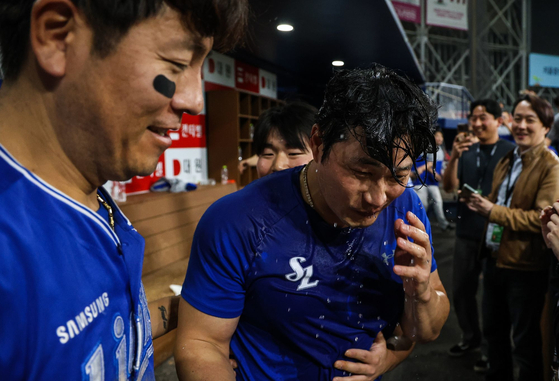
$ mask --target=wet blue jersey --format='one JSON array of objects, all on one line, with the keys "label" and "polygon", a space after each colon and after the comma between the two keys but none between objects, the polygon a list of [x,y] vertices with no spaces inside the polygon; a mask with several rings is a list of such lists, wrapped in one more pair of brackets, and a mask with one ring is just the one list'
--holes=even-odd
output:
[{"label": "wet blue jersey", "polygon": [[[304,203],[299,188],[300,167],[269,175],[214,203],[203,216],[195,233],[189,266],[182,291],[183,298],[197,309],[207,314],[223,318],[240,317],[239,325],[232,339],[231,348],[240,365],[236,371],[238,380],[331,380],[335,376],[343,376],[343,372],[333,368],[334,361],[344,358],[344,352],[350,348],[369,349],[380,329],[386,337],[391,335],[403,312],[404,296],[401,278],[393,273],[395,247],[394,222],[408,211],[415,213],[425,224],[431,236],[430,226],[419,199],[413,190],[408,189],[382,212],[372,226],[364,229],[340,229],[325,223],[316,212]],[[433,260],[433,272],[437,266]]]},{"label": "wet blue jersey", "polygon": [[141,279],[144,241],[104,191],[100,188],[99,193],[113,207],[116,223],[116,235],[101,216],[55,189],[34,175],[14,160],[4,148],[0,146],[0,297],[2,307],[0,311],[0,379],[13,381],[22,380],[154,380],[153,351],[149,314]]}]

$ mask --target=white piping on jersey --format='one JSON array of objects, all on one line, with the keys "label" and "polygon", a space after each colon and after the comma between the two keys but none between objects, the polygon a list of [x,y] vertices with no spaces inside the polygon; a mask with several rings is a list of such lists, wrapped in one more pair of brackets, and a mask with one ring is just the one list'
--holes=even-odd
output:
[{"label": "white piping on jersey", "polygon": [[150,346],[147,350],[143,361],[136,380],[140,381],[142,380],[146,370],[149,364],[150,358],[153,354],[154,353],[154,349],[153,344],[150,344]]},{"label": "white piping on jersey", "polygon": [[110,236],[116,247],[120,246],[120,241],[118,236],[113,232],[108,223],[99,215],[84,205],[72,199],[57,189],[53,187],[37,176],[33,174],[19,163],[16,159],[12,157],[6,149],[0,144],[0,156],[6,163],[19,172],[32,183],[49,195],[58,200],[66,204],[91,219],[104,230],[106,234]]},{"label": "white piping on jersey", "polygon": [[[132,226],[131,222],[129,220],[120,209],[116,203],[117,202],[113,202],[114,207],[117,209],[121,217],[125,220],[128,225],[128,226]],[[136,231],[136,229],[133,230]]]}]

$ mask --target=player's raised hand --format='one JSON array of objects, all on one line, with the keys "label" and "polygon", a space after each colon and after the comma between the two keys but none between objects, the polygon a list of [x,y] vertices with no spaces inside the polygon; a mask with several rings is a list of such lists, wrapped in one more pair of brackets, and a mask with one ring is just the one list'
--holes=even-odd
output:
[{"label": "player's raised hand", "polygon": [[397,238],[397,247],[395,251],[394,259],[395,265],[393,269],[394,273],[402,278],[404,286],[404,290],[408,298],[425,301],[429,300],[431,289],[429,285],[432,257],[430,240],[424,225],[420,219],[409,210],[406,215],[409,224],[407,224],[401,219],[396,220],[394,226],[394,231]]}]

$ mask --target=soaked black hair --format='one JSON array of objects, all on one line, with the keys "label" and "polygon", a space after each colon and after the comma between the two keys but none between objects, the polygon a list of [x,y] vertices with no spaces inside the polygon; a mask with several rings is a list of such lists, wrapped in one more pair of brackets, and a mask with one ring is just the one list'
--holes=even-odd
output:
[{"label": "soaked black hair", "polygon": [[333,145],[348,139],[348,133],[356,137],[367,154],[390,169],[394,178],[402,185],[396,174],[395,169],[398,165],[394,152],[396,148],[404,150],[404,158],[409,157],[414,161],[414,169],[417,173],[415,161],[421,156],[436,152],[434,133],[437,120],[437,106],[419,87],[406,78],[379,64],[374,64],[368,69],[341,70],[336,73],[327,85],[323,104],[317,116],[317,122],[323,145],[323,160],[327,160]]},{"label": "soaked black hair", "polygon": [[254,143],[255,149],[255,153],[260,156],[266,147],[268,138],[271,133],[276,132],[285,140],[285,145],[290,148],[299,149],[306,152],[308,148],[312,128],[318,110],[314,107],[304,102],[292,102],[285,105],[274,107],[267,110],[261,114],[255,127]]},{"label": "soaked black hair", "polygon": [[[231,49],[242,37],[247,23],[248,15],[248,0],[71,0],[84,15],[93,32],[93,53],[102,58],[109,55],[133,25],[157,15],[165,4],[182,15],[184,24],[196,37],[214,37],[214,50],[223,51]],[[2,67],[6,81],[17,79],[28,53],[29,46],[31,10],[36,0],[0,0],[0,51],[2,51]]]}]

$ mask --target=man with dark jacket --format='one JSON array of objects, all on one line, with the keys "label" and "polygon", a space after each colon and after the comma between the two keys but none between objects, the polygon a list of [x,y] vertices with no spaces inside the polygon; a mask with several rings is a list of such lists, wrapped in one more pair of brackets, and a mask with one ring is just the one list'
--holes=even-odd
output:
[{"label": "man with dark jacket", "polygon": [[[470,119],[473,129],[473,134],[479,139],[479,143],[473,143],[471,136],[464,137],[458,134],[454,142],[450,159],[443,177],[443,187],[448,192],[452,192],[462,187],[466,184],[475,189],[482,195],[486,196],[490,193],[494,169],[499,160],[507,153],[514,148],[514,144],[508,141],[499,139],[498,129],[502,122],[502,111],[498,102],[490,99],[474,101],[470,107]],[[482,241],[485,218],[471,211],[462,203],[458,203],[458,214],[456,230],[455,252],[453,266],[453,283],[452,290],[454,307],[462,333],[462,340],[448,351],[451,356],[457,357],[480,347],[482,340],[476,297],[481,267],[481,262],[477,254]],[[487,364],[483,357],[476,363],[475,370],[482,372],[487,369]]]}]

